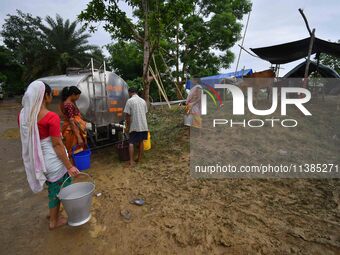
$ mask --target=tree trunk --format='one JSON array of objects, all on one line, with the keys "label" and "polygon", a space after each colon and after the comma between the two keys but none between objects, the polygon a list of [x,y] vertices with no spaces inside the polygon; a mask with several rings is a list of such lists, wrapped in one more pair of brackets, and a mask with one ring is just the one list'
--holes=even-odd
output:
[{"label": "tree trunk", "polygon": [[144,98],[147,104],[149,104],[150,83],[149,71],[150,55],[150,42],[146,39],[144,42],[144,50],[143,69],[143,82],[144,94]]},{"label": "tree trunk", "polygon": [[182,96],[179,90],[182,88],[177,86],[181,85],[180,84],[179,75],[179,40],[178,36],[179,28],[179,23],[177,23],[176,40],[176,82],[175,86],[177,87],[176,91],[176,95],[178,99],[182,99]]},{"label": "tree trunk", "polygon": [[[182,79],[182,84],[183,84],[186,79],[187,60],[186,59],[188,56],[188,49],[186,48],[185,47],[183,60],[182,73],[181,75]],[[189,78],[193,78],[195,77],[191,77]],[[182,87],[184,86],[180,86]]]},{"label": "tree trunk", "polygon": [[[186,70],[187,66],[185,60],[183,63],[182,73],[181,76],[182,77],[182,81],[181,85],[183,84],[186,79]],[[192,78],[194,77],[189,77]],[[182,87],[184,86],[180,86]]]},{"label": "tree trunk", "polygon": [[143,0],[142,5],[143,5],[144,13],[144,36],[143,49],[144,53],[143,64],[143,82],[144,94],[144,98],[148,106],[149,102],[150,85],[149,72],[149,67],[151,52],[149,35],[148,18],[149,11],[148,0]]}]

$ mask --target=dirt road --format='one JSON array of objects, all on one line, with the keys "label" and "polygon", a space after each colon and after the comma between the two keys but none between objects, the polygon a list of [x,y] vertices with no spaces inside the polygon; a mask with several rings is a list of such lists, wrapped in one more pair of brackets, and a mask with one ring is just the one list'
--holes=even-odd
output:
[{"label": "dirt road", "polygon": [[[19,103],[13,101],[0,103],[0,166],[0,200],[1,204],[0,219],[0,254],[206,254],[340,254],[340,182],[336,180],[308,180],[304,179],[282,180],[243,180],[239,179],[223,180],[198,180],[190,177],[189,168],[188,130],[182,127],[180,113],[172,111],[150,115],[150,125],[158,125],[153,137],[157,141],[150,152],[146,152],[144,161],[133,169],[126,168],[124,164],[119,162],[115,152],[111,147],[94,154],[92,167],[90,171],[96,182],[96,193],[103,193],[98,197],[94,197],[92,209],[92,218],[88,224],[75,228],[66,226],[54,231],[48,231],[47,210],[47,190],[35,195],[29,189],[21,160],[21,148],[16,121]],[[146,202],[144,206],[136,206],[129,203],[130,199],[142,197]],[[120,213],[128,209],[132,215],[130,220],[124,219]]]}]

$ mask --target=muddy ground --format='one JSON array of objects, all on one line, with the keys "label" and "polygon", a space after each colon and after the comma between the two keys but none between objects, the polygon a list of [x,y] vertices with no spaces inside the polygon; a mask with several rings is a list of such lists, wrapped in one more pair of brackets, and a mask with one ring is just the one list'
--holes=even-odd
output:
[{"label": "muddy ground", "polygon": [[[93,198],[92,218],[88,224],[76,228],[66,226],[54,231],[48,231],[47,210],[47,190],[35,195],[29,189],[21,160],[21,148],[16,120],[20,105],[14,100],[10,102],[0,102],[0,183],[0,199],[1,203],[0,220],[0,254],[208,254],[340,254],[340,180],[276,179],[246,179],[198,180],[191,177],[189,170],[189,132],[182,124],[182,110],[152,110],[148,120],[153,131],[153,147],[151,151],[146,152],[144,160],[133,169],[128,168],[120,162],[114,149],[108,148],[94,153],[92,167],[90,171],[96,183],[96,192],[103,195]],[[129,203],[131,199],[139,197],[145,199],[145,206],[136,206]],[[121,212],[130,210],[131,219],[127,220],[122,217]],[[231,139],[229,145],[238,142]]]}]

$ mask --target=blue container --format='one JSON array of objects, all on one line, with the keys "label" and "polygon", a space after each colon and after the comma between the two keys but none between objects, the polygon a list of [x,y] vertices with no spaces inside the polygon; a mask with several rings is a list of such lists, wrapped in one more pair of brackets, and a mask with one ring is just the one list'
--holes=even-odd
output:
[{"label": "blue container", "polygon": [[83,151],[76,154],[72,153],[74,154],[72,155],[75,165],[78,169],[79,171],[83,171],[89,169],[90,167],[90,163],[91,153],[90,149],[87,149]]}]

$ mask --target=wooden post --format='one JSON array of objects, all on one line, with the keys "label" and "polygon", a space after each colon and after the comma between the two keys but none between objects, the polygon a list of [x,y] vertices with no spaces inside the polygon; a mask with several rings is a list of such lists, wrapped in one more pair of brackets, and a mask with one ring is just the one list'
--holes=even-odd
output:
[{"label": "wooden post", "polygon": [[313,47],[315,36],[315,30],[314,28],[311,32],[306,16],[304,14],[302,9],[300,8],[298,9],[303,18],[308,31],[310,35],[310,42],[309,46],[308,55],[306,63],[305,72],[304,76],[303,87],[306,88],[308,87],[308,76],[310,61],[310,59]]},{"label": "wooden post", "polygon": [[[320,56],[320,52],[317,52],[316,55],[317,62],[316,65],[316,80],[318,79],[320,75],[319,72]],[[317,99],[319,92],[319,88],[317,87],[317,83],[315,80],[314,83],[313,93]]]},{"label": "wooden post", "polygon": [[318,74],[319,70],[320,58],[321,53],[319,52],[318,51],[316,55],[317,63],[316,70]]},{"label": "wooden post", "polygon": [[250,13],[252,12],[249,12],[247,20],[245,29],[241,44],[239,53],[236,66],[235,73],[237,72],[240,59],[242,50],[244,43],[244,42],[246,35],[249,22],[250,17]]},{"label": "wooden post", "polygon": [[308,82],[308,75],[309,71],[310,59],[312,53],[313,47],[315,36],[315,29],[313,29],[312,32],[311,36],[310,41],[309,47],[307,60],[306,63],[304,78],[304,82],[303,84],[304,88],[307,88]]},{"label": "wooden post", "polygon": [[303,18],[308,31],[310,35],[311,37],[312,35],[312,31],[310,29],[306,16],[304,14],[302,9],[300,8],[298,9]]}]

